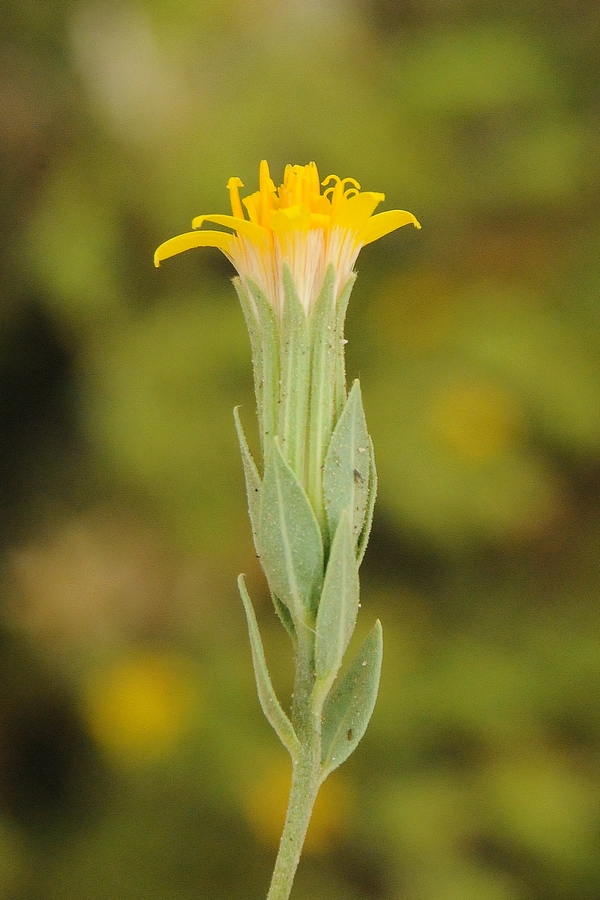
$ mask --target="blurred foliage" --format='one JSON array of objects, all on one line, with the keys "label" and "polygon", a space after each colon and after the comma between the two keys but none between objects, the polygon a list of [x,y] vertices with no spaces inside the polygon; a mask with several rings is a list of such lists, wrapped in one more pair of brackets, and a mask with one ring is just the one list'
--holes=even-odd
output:
[{"label": "blurred foliage", "polygon": [[193,252],[153,270],[152,250],[200,213],[227,210],[226,179],[235,173],[252,190],[260,158],[267,157],[277,178],[285,163],[316,160],[323,174],[355,175],[367,190],[386,190],[390,206],[414,210],[424,230],[393,236],[363,252],[348,324],[348,375],[360,374],[382,479],[374,535],[364,566],[362,628],[380,615],[387,635],[383,682],[375,717],[359,753],[326,785],[294,893],[302,900],[596,900],[600,878],[600,621],[600,370],[598,146],[600,14],[592,0],[484,0],[202,0],[50,0],[40,4],[4,0],[0,63],[0,215],[3,236],[0,362],[3,611],[0,634],[0,897],[9,900],[177,900],[265,896],[289,775],[257,705],[235,576],[244,569],[263,602],[261,620],[276,681],[290,691],[287,640],[272,614],[251,546],[230,408],[239,403],[248,426],[253,416],[249,348],[226,262],[216,251]]}]

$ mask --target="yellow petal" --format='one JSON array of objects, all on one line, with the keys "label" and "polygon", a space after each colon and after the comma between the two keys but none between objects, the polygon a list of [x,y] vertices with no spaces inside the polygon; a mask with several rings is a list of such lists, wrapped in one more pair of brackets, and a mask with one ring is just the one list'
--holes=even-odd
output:
[{"label": "yellow petal", "polygon": [[192,222],[192,228],[200,228],[203,222],[207,221],[229,227],[253,241],[258,242],[265,240],[268,236],[267,230],[261,226],[242,218],[242,220],[234,216],[223,214],[196,216]]},{"label": "yellow petal", "polygon": [[312,212],[320,214],[330,216],[332,212],[331,202],[330,202],[329,198],[322,195],[314,199],[312,206]]},{"label": "yellow petal", "polygon": [[230,255],[234,236],[224,232],[204,231],[197,231],[176,236],[162,243],[154,253],[154,263],[157,268],[162,261],[187,250],[199,247],[215,247]]},{"label": "yellow petal", "polygon": [[369,192],[361,192],[348,199],[341,203],[339,209],[333,214],[331,223],[332,227],[339,226],[355,231],[361,230],[372,214],[377,205],[385,199],[385,195],[381,193]]},{"label": "yellow petal", "polygon": [[359,234],[359,240],[361,244],[365,245],[376,240],[389,233],[407,224],[413,224],[416,228],[420,229],[421,225],[412,213],[402,210],[391,210],[376,215],[369,219]]},{"label": "yellow petal", "polygon": [[259,191],[254,193],[242,199],[242,202],[248,212],[251,221],[260,225],[261,196]]},{"label": "yellow petal", "polygon": [[303,205],[288,207],[275,212],[271,216],[269,224],[272,231],[279,235],[293,231],[308,231],[311,223],[311,214],[309,208]]},{"label": "yellow petal", "polygon": [[330,224],[330,215],[326,214],[312,212],[310,216],[310,228],[321,228],[325,230],[329,228]]}]

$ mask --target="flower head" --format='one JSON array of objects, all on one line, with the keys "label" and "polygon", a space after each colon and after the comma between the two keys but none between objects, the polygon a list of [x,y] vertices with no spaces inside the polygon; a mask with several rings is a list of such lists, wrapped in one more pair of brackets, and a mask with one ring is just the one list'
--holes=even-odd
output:
[{"label": "flower head", "polygon": [[[218,248],[230,259],[243,281],[251,278],[270,300],[277,313],[281,313],[284,294],[282,280],[283,265],[288,265],[306,313],[310,313],[321,288],[327,266],[332,263],[336,274],[335,295],[348,280],[361,247],[406,224],[420,225],[414,215],[402,210],[392,210],[374,215],[374,210],[383,199],[385,194],[361,191],[357,180],[330,175],[321,183],[316,164],[286,166],[283,183],[278,189],[271,178],[267,162],[263,160],[260,165],[259,190],[240,200],[240,189],[244,185],[238,177],[229,178],[228,186],[232,215],[202,215],[193,220],[191,227],[198,230],[174,237],[160,245],[155,254],[155,264],[188,249],[207,246]],[[205,221],[230,228],[234,233],[200,229]]]}]

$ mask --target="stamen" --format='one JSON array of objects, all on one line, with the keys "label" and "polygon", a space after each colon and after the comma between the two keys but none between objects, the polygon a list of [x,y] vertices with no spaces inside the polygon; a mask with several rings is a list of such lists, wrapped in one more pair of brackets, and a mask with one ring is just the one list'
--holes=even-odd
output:
[{"label": "stamen", "polygon": [[333,192],[331,197],[332,211],[334,215],[339,208],[343,200],[344,196],[344,181],[340,179],[334,187]]},{"label": "stamen", "polygon": [[324,198],[330,197],[330,201],[333,207],[334,200],[334,196],[335,190],[341,179],[336,174],[331,174],[325,179],[320,183],[324,187],[334,180],[334,184],[328,187],[323,193]]},{"label": "stamen", "polygon": [[262,160],[260,164],[259,171],[259,189],[261,192],[268,192],[270,188],[272,181],[270,176],[270,172],[267,160]]},{"label": "stamen", "polygon": [[302,186],[302,203],[310,209],[311,205],[311,188],[310,169],[308,165],[303,168],[301,180]]},{"label": "stamen", "polygon": [[230,197],[230,202],[233,215],[238,218],[243,219],[245,218],[242,205],[240,199],[239,188],[244,186],[243,183],[239,177],[232,177],[228,179],[227,187]]},{"label": "stamen", "polygon": [[296,206],[302,205],[304,201],[303,195],[304,179],[304,167],[299,165],[293,165],[293,177],[291,195],[291,205]]},{"label": "stamen", "polygon": [[308,167],[310,194],[313,201],[317,203],[320,196],[320,188],[318,170],[315,162],[311,161]]},{"label": "stamen", "polygon": [[272,207],[272,193],[274,190],[274,185],[270,175],[268,164],[266,160],[262,160],[260,164],[259,173],[260,209],[260,222],[263,226],[268,227],[269,220]]}]

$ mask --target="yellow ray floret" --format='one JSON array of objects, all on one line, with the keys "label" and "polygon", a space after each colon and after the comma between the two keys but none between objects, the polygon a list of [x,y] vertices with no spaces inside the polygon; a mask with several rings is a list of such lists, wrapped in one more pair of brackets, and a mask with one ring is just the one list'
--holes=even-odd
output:
[{"label": "yellow ray floret", "polygon": [[[361,247],[407,224],[421,227],[414,215],[402,210],[393,210],[375,215],[375,209],[385,198],[383,193],[361,191],[359,183],[354,179],[330,175],[321,183],[316,164],[286,166],[283,182],[277,189],[271,177],[267,163],[264,159],[260,165],[258,191],[241,198],[242,181],[237,177],[230,178],[227,185],[232,215],[218,214],[202,215],[193,219],[192,229],[200,229],[170,239],[159,246],[154,257],[156,267],[163,260],[189,249],[209,246],[218,248],[229,258],[243,279],[251,279],[264,291],[277,311],[281,312],[282,294],[282,268],[286,264],[290,267],[300,297],[307,313],[311,310],[328,265],[334,265],[337,290],[349,277]],[[205,221],[231,230],[229,231],[201,230]]]}]

